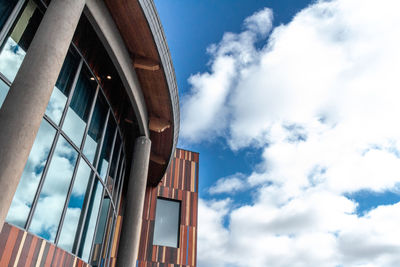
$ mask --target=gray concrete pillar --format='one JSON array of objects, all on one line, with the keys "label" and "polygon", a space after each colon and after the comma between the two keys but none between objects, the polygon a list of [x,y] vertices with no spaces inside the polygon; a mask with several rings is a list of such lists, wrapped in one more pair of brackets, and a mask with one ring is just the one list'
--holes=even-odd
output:
[{"label": "gray concrete pillar", "polygon": [[145,195],[150,154],[151,140],[143,136],[138,138],[135,143],[133,158],[126,197],[126,202],[121,233],[117,259],[117,267],[135,267],[138,254],[141,228],[142,224],[142,218]]},{"label": "gray concrete pillar", "polygon": [[12,200],[37,133],[43,116],[60,71],[85,4],[85,0],[52,0],[30,46],[0,111],[0,227],[2,227]]}]

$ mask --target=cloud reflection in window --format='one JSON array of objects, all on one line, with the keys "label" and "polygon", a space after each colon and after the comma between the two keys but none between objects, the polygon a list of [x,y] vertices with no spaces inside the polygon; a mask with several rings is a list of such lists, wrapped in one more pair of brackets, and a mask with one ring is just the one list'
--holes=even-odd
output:
[{"label": "cloud reflection in window", "polygon": [[88,183],[91,174],[91,170],[89,166],[81,159],[74,183],[71,195],[65,217],[60,236],[58,243],[58,246],[70,252],[72,251],[73,245],[75,238],[81,212],[83,206],[86,193],[89,193]]},{"label": "cloud reflection in window", "polygon": [[66,140],[61,136],[60,136],[46,177],[38,201],[32,220],[29,231],[38,235],[46,239],[54,242],[62,212],[68,191],[78,154]]},{"label": "cloud reflection in window", "polygon": [[7,216],[7,222],[11,223],[20,227],[24,227],[40,180],[42,175],[43,170],[47,160],[50,149],[52,144],[51,140],[53,140],[55,135],[55,129],[43,119],[40,127],[23,173]]}]

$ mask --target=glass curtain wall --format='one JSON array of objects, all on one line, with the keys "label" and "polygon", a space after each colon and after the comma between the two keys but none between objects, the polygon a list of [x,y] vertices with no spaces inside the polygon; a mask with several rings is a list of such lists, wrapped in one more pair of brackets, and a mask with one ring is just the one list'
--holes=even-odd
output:
[{"label": "glass curtain wall", "polygon": [[[7,35],[4,42],[2,43],[0,51],[0,109],[1,107],[19,68],[25,56],[27,50],[34,36],[43,16],[43,11],[33,0],[29,0],[25,5],[22,11],[13,23],[14,25]],[[16,0],[0,0],[0,29],[3,30],[7,21],[9,20],[12,12],[19,7]]]},{"label": "glass curtain wall", "polygon": [[[120,129],[98,79],[93,73],[75,46],[71,45],[54,88],[48,105],[8,214],[6,221],[37,235],[78,256],[93,266],[102,265],[110,254],[115,222],[117,217],[125,170],[125,156]],[[13,81],[43,15],[43,12],[35,1],[30,0],[23,5],[1,47],[0,54],[0,108]],[[0,0],[0,28],[5,18],[13,9],[13,1]]]}]

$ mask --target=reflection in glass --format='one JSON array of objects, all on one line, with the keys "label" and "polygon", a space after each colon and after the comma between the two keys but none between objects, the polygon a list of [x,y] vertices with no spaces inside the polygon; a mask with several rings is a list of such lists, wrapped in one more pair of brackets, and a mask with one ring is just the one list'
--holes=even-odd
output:
[{"label": "reflection in glass", "polygon": [[116,123],[115,123],[113,118],[111,116],[108,122],[107,127],[104,139],[103,144],[97,169],[99,173],[101,178],[104,180],[106,175],[109,163],[113,140],[116,127]]},{"label": "reflection in glass", "polygon": [[7,95],[9,90],[9,86],[6,84],[0,79],[0,108],[1,108],[4,101]]},{"label": "reflection in glass", "polygon": [[9,38],[7,40],[0,54],[0,71],[9,81],[13,81],[24,58],[27,50],[34,36],[42,18],[43,14],[39,10],[36,4],[32,0],[28,2],[28,3],[22,13]]},{"label": "reflection in glass", "polygon": [[78,154],[68,142],[60,134],[55,151],[49,166],[49,169],[45,178],[35,211],[33,215],[29,231],[42,237],[50,241],[54,241],[57,231],[62,212],[66,199],[71,180]]},{"label": "reflection in glass", "polygon": [[13,9],[18,1],[19,0],[0,0],[0,29],[2,28],[7,20]]},{"label": "reflection in glass", "polygon": [[63,130],[74,143],[79,147],[81,143],[82,139],[88,119],[91,107],[92,102],[94,97],[96,86],[96,82],[90,80],[89,76],[90,78],[89,71],[84,67],[81,72],[69,107],[67,113],[63,126]]},{"label": "reflection in glass", "polygon": [[112,249],[113,239],[116,237],[114,236],[115,230],[115,225],[117,220],[115,215],[112,213],[110,213],[108,221],[107,229],[106,234],[104,241],[104,247],[102,255],[102,258],[105,259],[109,258]]},{"label": "reflection in glass", "polygon": [[122,181],[124,176],[123,175],[124,163],[123,165],[124,160],[124,156],[121,148],[121,153],[120,157],[116,174],[116,180],[114,188],[113,198],[113,202],[115,203],[117,202],[117,198],[118,194],[117,190],[119,190],[121,182]]},{"label": "reflection in glass", "polygon": [[110,198],[106,195],[105,194],[103,201],[103,203],[101,209],[99,220],[95,237],[94,242],[92,257],[92,266],[97,266],[99,258],[100,258],[101,246],[103,242],[103,238],[106,228],[107,222],[110,222],[112,217],[112,212],[108,217],[108,213],[110,205]]},{"label": "reflection in glass", "polygon": [[114,147],[113,157],[112,162],[110,167],[110,171],[109,175],[115,178],[115,174],[116,170],[118,157],[120,153],[121,138],[120,138],[119,134],[117,134],[116,141]]},{"label": "reflection in glass", "polygon": [[72,252],[74,242],[83,205],[85,197],[88,192],[88,184],[91,173],[91,170],[84,160],[81,159],[74,183],[67,209],[59,240],[58,242],[58,246],[70,252]]},{"label": "reflection in glass", "polygon": [[109,175],[107,181],[107,188],[108,188],[110,193],[112,194],[113,191],[114,181],[116,177],[116,173],[118,161],[118,157],[120,154],[120,145],[121,143],[120,138],[118,133],[117,135],[114,147],[113,155],[110,168]]},{"label": "reflection in glass", "polygon": [[26,164],[7,216],[6,221],[20,227],[24,227],[40,180],[45,165],[47,161],[48,156],[56,131],[49,123],[44,120],[42,120],[38,133]]},{"label": "reflection in glass", "polygon": [[46,110],[46,115],[50,117],[56,124],[59,124],[67,99],[69,94],[75,73],[79,63],[79,59],[76,53],[69,51],[67,55],[56,83]]},{"label": "reflection in glass", "polygon": [[105,99],[103,95],[99,93],[93,113],[90,124],[87,137],[85,141],[85,145],[83,151],[88,160],[93,163],[94,161],[97,148],[101,139],[102,134],[105,122],[108,109],[108,106]]},{"label": "reflection in glass", "polygon": [[100,181],[96,179],[90,203],[88,210],[85,227],[83,231],[81,245],[78,256],[80,256],[84,261],[88,262],[91,246],[93,239],[97,218],[99,212],[99,208],[103,189],[103,187]]},{"label": "reflection in glass", "polygon": [[156,213],[154,233],[153,244],[156,245],[174,247],[176,248],[178,244],[179,216],[180,212],[180,202],[169,200],[161,199],[157,199]]}]

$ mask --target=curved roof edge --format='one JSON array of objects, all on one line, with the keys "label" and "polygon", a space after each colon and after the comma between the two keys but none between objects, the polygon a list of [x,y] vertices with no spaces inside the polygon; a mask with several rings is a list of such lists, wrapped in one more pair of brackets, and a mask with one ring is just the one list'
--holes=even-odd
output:
[{"label": "curved roof edge", "polygon": [[180,115],[179,98],[176,78],[171,56],[167,43],[164,31],[153,0],[138,0],[147,20],[157,47],[158,52],[160,57],[164,72],[168,85],[172,108],[173,116],[174,131],[173,136],[174,136],[173,145],[170,156],[169,162],[165,171],[167,170],[169,165],[172,160],[174,155],[173,155],[177,145],[179,133],[180,125]]}]

